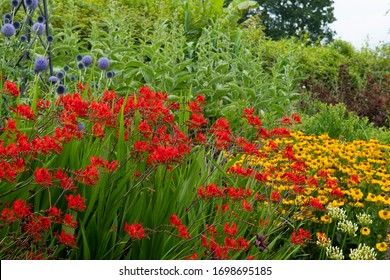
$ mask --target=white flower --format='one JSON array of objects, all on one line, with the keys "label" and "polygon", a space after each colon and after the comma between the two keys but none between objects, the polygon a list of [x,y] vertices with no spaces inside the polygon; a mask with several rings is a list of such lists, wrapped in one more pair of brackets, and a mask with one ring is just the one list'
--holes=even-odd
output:
[{"label": "white flower", "polygon": [[365,244],[360,244],[359,243],[358,248],[349,250],[351,251],[349,255],[349,256],[351,260],[376,260],[376,254],[373,247],[372,249]]},{"label": "white flower", "polygon": [[356,232],[358,229],[358,225],[349,220],[342,220],[337,223],[337,230],[339,230],[344,233],[346,233],[354,237],[356,236]]},{"label": "white flower", "polygon": [[361,214],[357,214],[356,217],[358,221],[362,226],[366,226],[372,224],[373,222],[371,218],[371,215],[364,213],[359,213]]},{"label": "white flower", "polygon": [[328,206],[327,205],[328,215],[331,217],[336,220],[343,220],[347,218],[346,211],[343,209],[338,207]]},{"label": "white flower", "polygon": [[343,252],[342,251],[339,247],[335,246],[329,246],[327,247],[326,248],[326,255],[329,259],[336,260],[343,260],[344,258]]}]

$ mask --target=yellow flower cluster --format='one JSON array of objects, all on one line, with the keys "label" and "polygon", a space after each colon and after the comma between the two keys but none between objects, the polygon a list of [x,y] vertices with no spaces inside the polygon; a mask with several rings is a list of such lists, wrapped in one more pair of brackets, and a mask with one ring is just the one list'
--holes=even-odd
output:
[{"label": "yellow flower cluster", "polygon": [[[306,135],[302,132],[291,132],[291,137],[258,140],[259,151],[261,155],[267,154],[267,157],[262,156],[246,155],[236,162],[235,166],[250,167],[262,173],[269,173],[266,185],[282,195],[282,204],[289,205],[307,206],[310,201],[314,198],[325,207],[329,206],[338,207],[349,205],[353,207],[362,208],[369,204],[374,205],[378,210],[378,216],[384,220],[390,219],[390,212],[385,210],[390,204],[390,145],[383,144],[374,139],[368,141],[358,140],[351,142],[346,142],[331,138],[326,134],[320,136]],[[286,146],[292,147],[294,159],[286,155]],[[330,222],[326,216],[322,216],[320,220],[324,223]],[[286,174],[295,174],[295,182]]]}]

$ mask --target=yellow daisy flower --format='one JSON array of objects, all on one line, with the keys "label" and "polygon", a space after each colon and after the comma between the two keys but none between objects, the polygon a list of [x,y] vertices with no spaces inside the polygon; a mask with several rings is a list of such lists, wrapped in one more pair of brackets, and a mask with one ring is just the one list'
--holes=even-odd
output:
[{"label": "yellow daisy flower", "polygon": [[330,223],[332,222],[332,218],[327,215],[322,215],[324,216],[320,216],[322,217],[320,218],[323,223],[326,224]]},{"label": "yellow daisy flower", "polygon": [[380,242],[382,243],[377,243],[376,245],[376,249],[381,252],[383,252],[387,250],[387,244],[384,242]]},{"label": "yellow daisy flower", "polygon": [[383,220],[387,220],[390,219],[390,212],[387,210],[380,210],[378,213],[379,217]]},{"label": "yellow daisy flower", "polygon": [[362,235],[369,235],[370,233],[370,229],[367,227],[362,227],[360,231]]}]

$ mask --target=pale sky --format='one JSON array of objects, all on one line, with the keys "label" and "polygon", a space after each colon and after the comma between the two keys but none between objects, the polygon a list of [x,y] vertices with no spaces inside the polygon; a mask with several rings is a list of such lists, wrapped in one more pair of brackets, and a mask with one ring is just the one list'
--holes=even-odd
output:
[{"label": "pale sky", "polygon": [[333,30],[337,32],[336,38],[339,38],[352,43],[357,48],[361,48],[367,41],[370,47],[374,47],[381,42],[390,43],[390,10],[387,15],[385,14],[390,8],[390,0],[334,0],[334,13],[336,21],[330,25]]}]

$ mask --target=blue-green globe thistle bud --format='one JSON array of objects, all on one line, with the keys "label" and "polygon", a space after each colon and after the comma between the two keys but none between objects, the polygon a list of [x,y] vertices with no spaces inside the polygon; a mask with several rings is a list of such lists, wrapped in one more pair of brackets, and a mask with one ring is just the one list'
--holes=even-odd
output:
[{"label": "blue-green globe thistle bud", "polygon": [[9,37],[13,36],[15,33],[15,28],[12,24],[8,23],[7,23],[2,26],[1,31],[4,36]]},{"label": "blue-green globe thistle bud", "polygon": [[41,72],[45,70],[48,66],[48,62],[46,58],[37,58],[34,63],[34,68],[35,72]]},{"label": "blue-green globe thistle bud", "polygon": [[70,69],[71,68],[67,65],[63,65],[65,66],[63,68],[65,72],[69,71]]},{"label": "blue-green globe thistle bud", "polygon": [[76,57],[76,61],[81,61],[83,57],[81,54],[78,54]]},{"label": "blue-green globe thistle bud", "polygon": [[75,76],[71,76],[70,79],[71,82],[76,82],[76,77]]},{"label": "blue-green globe thistle bud", "polygon": [[66,90],[65,86],[61,85],[59,85],[56,90],[57,94],[59,94],[60,95],[65,93],[66,91]]},{"label": "blue-green globe thistle bud", "polygon": [[92,65],[92,63],[93,61],[91,56],[87,55],[85,57],[84,55],[82,59],[82,63],[83,63],[85,67],[90,67],[88,66]]},{"label": "blue-green globe thistle bud", "polygon": [[4,19],[8,19],[11,23],[12,19],[12,15],[10,14],[5,14],[4,17]]},{"label": "blue-green globe thistle bud", "polygon": [[34,23],[34,24],[32,28],[34,33],[36,33],[38,35],[42,35],[45,31],[45,25],[41,23],[38,22]]},{"label": "blue-green globe thistle bud", "polygon": [[65,75],[62,71],[58,71],[56,75],[56,77],[60,80],[62,80],[65,76]]},{"label": "blue-green globe thistle bud", "polygon": [[85,67],[84,63],[80,62],[78,64],[78,68],[79,70],[83,70]]},{"label": "blue-green globe thistle bud", "polygon": [[45,21],[45,17],[41,15],[39,17],[38,15],[37,22],[42,23],[46,22]]},{"label": "blue-green globe thistle bud", "polygon": [[57,83],[58,82],[58,78],[55,76],[50,76],[49,78],[49,82],[53,85]]},{"label": "blue-green globe thistle bud", "polygon": [[24,35],[23,34],[20,38],[20,42],[22,42],[22,43],[27,41],[27,37]]},{"label": "blue-green globe thistle bud", "polygon": [[53,36],[49,34],[47,37],[47,41],[49,42],[51,42],[55,39],[54,38]]},{"label": "blue-green globe thistle bud", "polygon": [[12,8],[13,7],[17,7],[19,5],[19,1],[17,0],[12,0],[11,3]]},{"label": "blue-green globe thistle bud", "polygon": [[106,71],[106,76],[108,79],[112,79],[114,76],[114,72],[112,71],[108,71],[107,73]]},{"label": "blue-green globe thistle bud", "polygon": [[40,0],[24,0],[24,2],[25,6],[29,8],[30,10],[34,10],[38,7],[39,1]]},{"label": "blue-green globe thistle bud", "polygon": [[110,64],[110,62],[108,58],[106,57],[103,57],[99,58],[99,59],[97,63],[99,69],[102,70],[107,70],[109,68]]},{"label": "blue-green globe thistle bud", "polygon": [[22,24],[18,21],[15,21],[12,23],[14,27],[16,30],[20,29],[21,25]]}]

